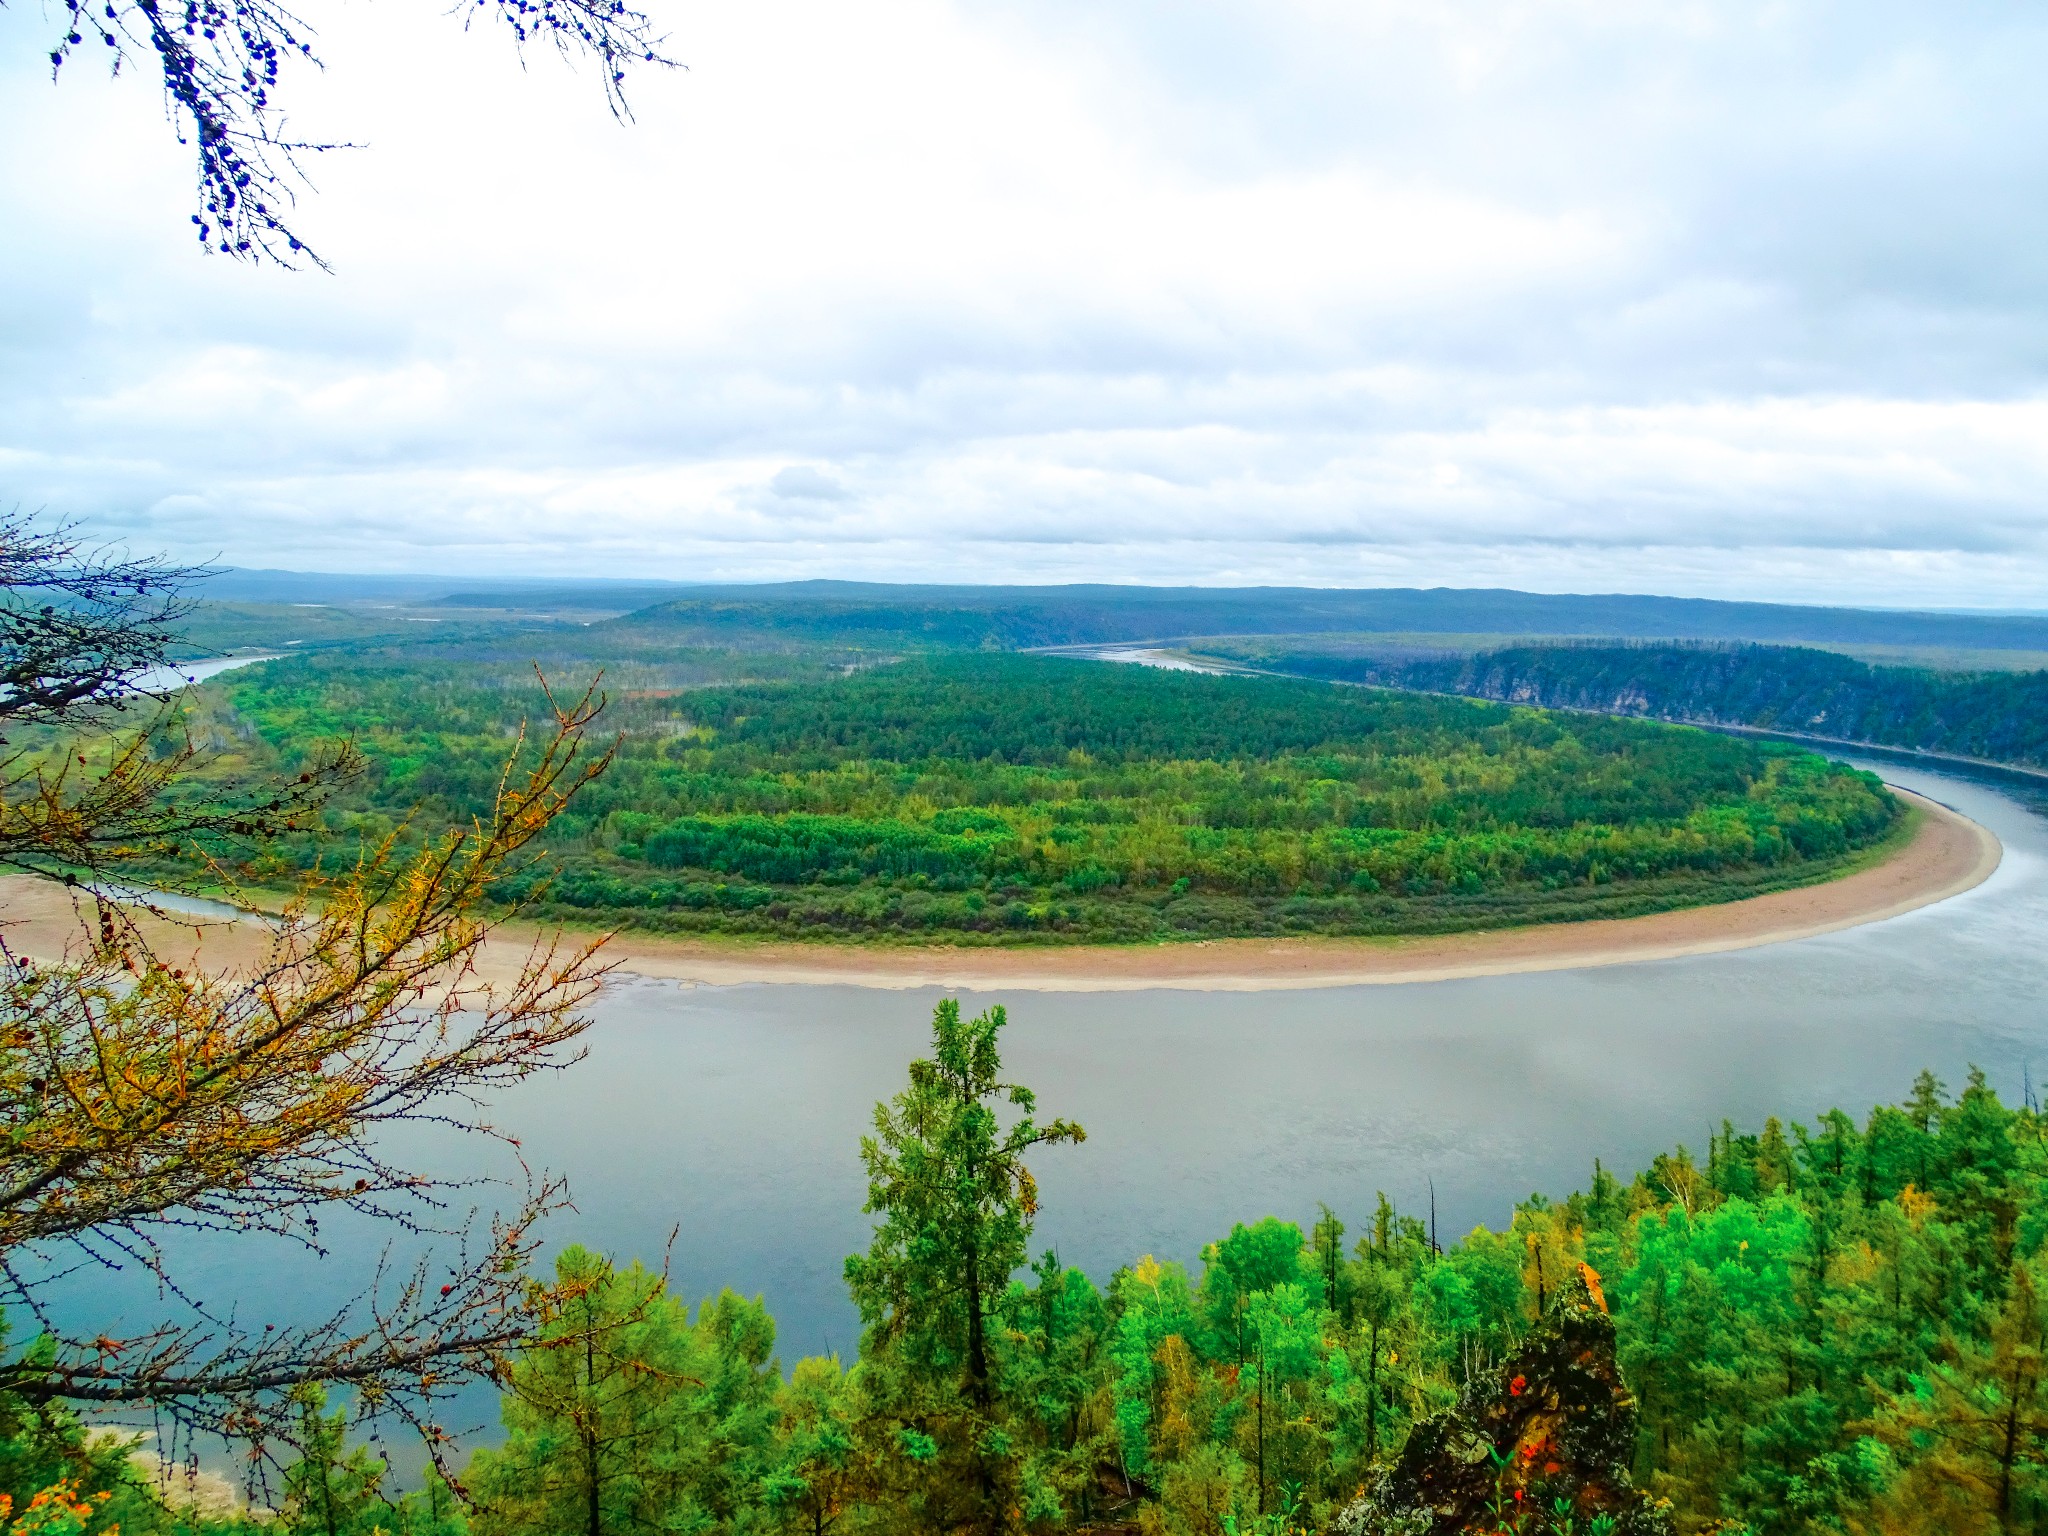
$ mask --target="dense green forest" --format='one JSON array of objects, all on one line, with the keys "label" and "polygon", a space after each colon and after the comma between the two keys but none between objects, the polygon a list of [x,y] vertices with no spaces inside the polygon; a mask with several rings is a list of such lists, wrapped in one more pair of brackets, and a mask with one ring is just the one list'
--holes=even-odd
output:
[{"label": "dense green forest", "polygon": [[[1820,879],[1894,834],[1902,813],[1876,780],[1802,751],[1663,726],[1274,679],[1218,678],[1041,658],[955,655],[865,667],[781,657],[666,651],[660,667],[628,662],[609,719],[624,733],[616,763],[560,820],[550,881],[527,890],[541,914],[674,931],[1030,942],[1305,932],[1398,933],[1637,913]],[[225,675],[194,706],[221,773],[285,769],[329,738],[353,737],[368,758],[365,778],[330,811],[330,827],[368,836],[474,816],[490,796],[520,721],[545,709],[534,674],[486,664],[454,647],[438,661],[407,652],[289,659]],[[272,852],[286,861],[313,857],[311,840]]]},{"label": "dense green forest", "polygon": [[[1109,1533],[1156,1536],[1453,1530],[1624,1536],[1649,1531],[1977,1536],[2048,1529],[2048,1123],[2030,1108],[2008,1109],[1977,1072],[1955,1097],[1924,1073],[1901,1105],[1712,1133],[1703,1152],[1677,1146],[1628,1179],[1594,1165],[1587,1187],[1562,1199],[1531,1195],[1507,1223],[1440,1246],[1425,1222],[1387,1202],[1298,1224],[1270,1216],[1220,1232],[1193,1267],[1136,1254],[1112,1275],[1091,1276],[1034,1247],[1035,1160],[1088,1157],[1083,1128],[1040,1115],[1033,1094],[1001,1079],[999,1009],[969,1021],[949,1002],[934,1017],[932,1047],[862,1143],[874,1237],[844,1270],[864,1325],[857,1359],[780,1360],[772,1317],[760,1298],[673,1295],[656,1271],[570,1247],[556,1258],[557,1302],[544,1329],[513,1356],[503,1384],[504,1439],[460,1469],[460,1499],[440,1480],[400,1497],[368,1450],[345,1448],[342,1409],[304,1397],[310,1454],[267,1490],[281,1531],[319,1536],[621,1536],[646,1530],[706,1533]],[[114,1445],[83,1446],[72,1421],[11,1411],[0,1446],[0,1482],[19,1502],[68,1471],[85,1517],[14,1528],[71,1532],[119,1514],[130,1531],[236,1529],[236,1519],[165,1514]],[[1589,1404],[1529,1404],[1542,1438],[1501,1439],[1499,1405],[1557,1389],[1544,1356],[1562,1338],[1576,1350],[1609,1350],[1628,1394]],[[1418,1456],[1440,1459],[1496,1495],[1486,1516],[1436,1528],[1385,1503]],[[1603,1444],[1641,1492],[1630,1505],[1572,1475]]]},{"label": "dense green forest", "polygon": [[1831,652],[1793,647],[1662,645],[1523,645],[1462,657],[1394,658],[1342,657],[1280,645],[1272,648],[1265,662],[1279,670],[1326,678],[1669,720],[1742,726],[2048,768],[2048,672],[1945,672],[1916,668],[1871,665]]}]

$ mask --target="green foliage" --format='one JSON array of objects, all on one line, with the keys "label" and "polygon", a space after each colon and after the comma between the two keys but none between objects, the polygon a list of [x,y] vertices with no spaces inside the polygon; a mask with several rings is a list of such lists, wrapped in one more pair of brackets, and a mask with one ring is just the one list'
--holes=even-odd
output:
[{"label": "green foliage", "polygon": [[284,1471],[282,1502],[275,1525],[293,1536],[467,1536],[469,1525],[462,1502],[432,1466],[427,1467],[422,1488],[398,1493],[387,1485],[387,1464],[363,1446],[346,1444],[350,1415],[345,1408],[328,1413],[326,1393],[317,1386],[297,1388],[292,1395],[299,1412],[300,1459]]},{"label": "green foliage", "polygon": [[1564,644],[1507,647],[1464,658],[1376,659],[1293,649],[1270,659],[1280,669],[1305,675],[1690,722],[1737,725],[2032,766],[2048,766],[2048,671],[1947,672],[1917,667],[1871,665],[1834,652],[1786,646],[1649,644],[1627,645]]},{"label": "green foliage", "polygon": [[[268,1527],[254,1519],[216,1475],[208,1475],[209,1488],[192,1489],[183,1470],[158,1462],[148,1438],[124,1429],[88,1429],[73,1413],[61,1407],[28,1404],[8,1394],[0,1394],[0,1529],[12,1536],[171,1536],[251,1536]],[[432,1528],[417,1523],[409,1529],[419,1536],[458,1536],[459,1527]],[[385,1531],[400,1536],[401,1527],[385,1522]],[[209,1490],[220,1495],[217,1503],[205,1497]]]},{"label": "green foliage", "polygon": [[[1023,1156],[1034,1148],[1085,1139],[1081,1127],[1059,1119],[1038,1125],[1030,1089],[1000,1081],[998,1037],[1006,1021],[1001,1007],[965,1022],[956,1001],[946,999],[934,1011],[932,1056],[911,1062],[908,1088],[875,1111],[875,1134],[861,1143],[870,1183],[866,1210],[879,1217],[869,1252],[847,1259],[846,1280],[863,1320],[861,1389],[868,1442],[876,1462],[918,1519],[939,1529],[1007,1530],[1023,1512],[1056,1518],[1064,1509],[1058,1457],[1034,1458],[1036,1444],[1072,1420],[1071,1385],[1059,1367],[1082,1326],[1100,1311],[1083,1276],[1071,1277],[1048,1258],[1040,1273],[1039,1297],[1012,1298],[1011,1276],[1024,1264],[1038,1193]],[[1004,1337],[999,1312],[1005,1299],[1023,1326]],[[1042,1343],[1031,1351],[1029,1324],[1036,1321]],[[1022,1354],[1024,1371],[1005,1370],[1011,1355]],[[999,1119],[999,1106],[1015,1112],[1008,1126]]]},{"label": "green foliage", "polygon": [[1204,1250],[1205,1269],[1201,1289],[1202,1306],[1216,1353],[1233,1353],[1240,1365],[1246,1363],[1250,1325],[1248,1310],[1254,1301],[1279,1286],[1291,1285],[1322,1301],[1322,1277],[1306,1249],[1300,1228],[1268,1216],[1250,1227],[1239,1223],[1227,1237]]},{"label": "green foliage", "polygon": [[[836,582],[805,582],[696,591],[605,625],[614,636],[632,632],[674,636],[699,644],[847,644],[889,649],[958,647],[973,650],[1158,639],[1164,636],[1228,636],[1316,642],[1333,633],[1635,636],[1804,642],[2048,648],[2048,625],[2037,617],[1863,611],[1641,596],[1545,595],[1497,589],[1187,588],[1128,586],[910,586]],[[450,600],[503,607],[589,603],[589,594],[524,592]]]},{"label": "green foliage", "polygon": [[847,1376],[837,1359],[808,1358],[799,1363],[779,1396],[768,1470],[759,1490],[766,1515],[783,1528],[807,1531],[817,1536],[834,1526],[852,1501],[857,1484],[855,1405]]},{"label": "green foliage", "polygon": [[793,1486],[820,1451],[797,1430],[777,1439],[779,1371],[773,1359],[774,1325],[761,1305],[726,1292],[699,1305],[694,1320],[684,1302],[668,1294],[660,1277],[635,1264],[625,1270],[574,1246],[558,1258],[547,1321],[511,1371],[503,1407],[507,1436],[502,1448],[478,1453],[469,1478],[478,1503],[474,1524],[479,1536],[599,1536],[648,1528],[690,1533],[750,1529],[762,1519],[773,1487],[785,1508],[803,1502]]},{"label": "green foliage", "polygon": [[[613,768],[559,821],[540,914],[670,931],[946,939],[984,944],[1239,934],[1419,932],[1614,915],[1733,897],[1822,877],[1892,832],[1898,807],[1873,779],[1802,752],[1665,727],[1272,679],[1207,677],[1074,661],[992,656],[913,660],[824,681],[626,692],[614,717],[627,734]],[[361,788],[333,812],[331,830],[384,836],[418,804],[422,825],[475,815],[495,788],[508,738],[545,706],[536,686],[455,663],[379,665],[322,656],[228,674],[201,729],[229,763],[287,766],[322,739],[352,734],[370,761]],[[311,839],[271,855],[307,863],[319,845]]]},{"label": "green foliage", "polygon": [[324,1536],[354,1536],[382,1527],[386,1506],[381,1494],[387,1466],[362,1447],[344,1448],[348,1416],[345,1409],[326,1414],[326,1395],[320,1387],[302,1387],[293,1394],[299,1406],[301,1459],[285,1472],[284,1522],[288,1530]]},{"label": "green foliage", "polygon": [[136,1438],[129,1434],[89,1435],[74,1416],[61,1408],[40,1408],[0,1399],[0,1499],[6,1500],[0,1526],[14,1533],[58,1536],[156,1532],[170,1528],[171,1517],[134,1454]]},{"label": "green foliage", "polygon": [[[1412,1427],[1468,1389],[1513,1392],[1502,1366],[1580,1264],[1591,1264],[1617,1322],[1621,1366],[1641,1405],[1636,1479],[1674,1503],[1681,1527],[1778,1536],[2033,1532],[2048,1524],[2048,1129],[2033,1111],[2006,1109],[1977,1074],[1955,1098],[1926,1073],[1903,1104],[1713,1135],[1704,1163],[1677,1147],[1626,1183],[1596,1165],[1589,1187],[1558,1202],[1532,1195],[1503,1231],[1481,1228],[1444,1250],[1382,1195],[1347,1250],[1347,1225],[1326,1206],[1309,1232],[1275,1217],[1238,1225],[1204,1249],[1200,1280],[1147,1256],[1099,1288],[1049,1253],[1024,1267],[1034,1196],[1021,1155],[1070,1128],[1037,1122],[1030,1093],[1000,1080],[998,1011],[968,1021],[949,1003],[934,1018],[934,1045],[865,1143],[876,1238],[846,1269],[866,1325],[860,1361],[805,1360],[785,1381],[766,1359],[772,1331],[758,1308],[724,1297],[691,1324],[653,1276],[566,1254],[562,1275],[590,1287],[516,1367],[505,1450],[478,1455],[479,1528],[601,1533],[661,1517],[661,1529],[728,1532],[1009,1533],[1111,1529],[1163,1536],[1321,1531],[1399,1453]],[[1567,1530],[1570,1515],[1528,1508],[1508,1522],[1516,1530]],[[597,1445],[595,1481],[576,1471],[578,1446]]]}]

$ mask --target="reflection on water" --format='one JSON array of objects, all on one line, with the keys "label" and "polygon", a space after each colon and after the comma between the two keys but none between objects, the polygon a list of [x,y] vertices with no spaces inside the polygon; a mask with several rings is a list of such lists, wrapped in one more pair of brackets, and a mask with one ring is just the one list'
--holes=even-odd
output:
[{"label": "reflection on water", "polygon": [[221,922],[238,921],[268,922],[267,915],[217,900],[149,887],[117,885],[104,887],[105,894],[115,901],[134,904],[168,916]]}]

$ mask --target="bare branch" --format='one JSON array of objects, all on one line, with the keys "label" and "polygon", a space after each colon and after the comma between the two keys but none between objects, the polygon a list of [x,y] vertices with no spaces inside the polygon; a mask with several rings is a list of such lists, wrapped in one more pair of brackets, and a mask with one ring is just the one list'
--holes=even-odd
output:
[{"label": "bare branch", "polygon": [[[439,1213],[455,1183],[395,1165],[379,1148],[389,1126],[427,1122],[501,1140],[482,1106],[503,1086],[576,1060],[586,1005],[607,972],[600,944],[536,940],[508,975],[478,965],[506,881],[529,887],[537,840],[580,788],[608,766],[612,751],[587,751],[587,731],[605,702],[592,689],[573,705],[554,703],[553,729],[502,782],[488,816],[422,841],[403,827],[338,875],[312,877],[267,930],[260,959],[241,973],[171,963],[96,895],[86,896],[99,921],[67,964],[45,967],[0,954],[0,1287],[35,1310],[37,1289],[19,1256],[140,1265],[176,1296],[159,1240],[171,1231],[270,1232],[318,1249],[321,1215],[337,1205],[417,1234],[448,1234]],[[464,1238],[445,1285],[419,1267],[388,1297],[379,1284],[359,1307],[312,1329],[261,1334],[205,1312],[135,1339],[45,1337],[0,1364],[0,1387],[30,1400],[155,1404],[192,1427],[289,1444],[291,1417],[278,1393],[313,1380],[351,1384],[365,1405],[429,1403],[459,1381],[495,1372],[498,1352],[530,1330],[536,1301],[524,1273],[537,1219],[566,1199],[560,1184],[530,1179],[526,1202],[477,1250]],[[22,847],[104,848],[102,819],[145,818],[176,777],[155,774],[148,754],[129,747],[126,768],[90,782],[115,788],[29,798],[13,824]],[[98,867],[119,869],[117,848]]]},{"label": "bare branch", "polygon": [[163,663],[191,606],[181,589],[201,572],[152,557],[134,558],[84,543],[73,525],[44,526],[16,508],[0,515],[0,721],[12,724],[65,724],[98,707],[121,704],[138,672]]},{"label": "bare branch", "polygon": [[[146,60],[164,83],[166,109],[181,140],[196,150],[199,208],[190,216],[203,250],[287,267],[328,265],[288,225],[288,214],[306,177],[304,157],[351,146],[301,138],[290,132],[278,95],[287,62],[318,68],[310,25],[277,0],[66,0],[65,30],[48,54],[53,78],[80,53],[106,58],[115,73],[131,61]],[[625,71],[634,64],[671,67],[650,17],[619,0],[477,0],[453,7],[467,29],[480,9],[510,29],[522,51],[530,43],[550,44],[566,58],[591,57],[602,70],[605,99],[616,117],[630,118],[624,92]]]}]

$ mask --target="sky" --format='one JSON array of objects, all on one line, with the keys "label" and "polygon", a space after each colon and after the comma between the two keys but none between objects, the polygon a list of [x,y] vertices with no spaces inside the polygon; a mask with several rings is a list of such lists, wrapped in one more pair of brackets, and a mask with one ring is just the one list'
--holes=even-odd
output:
[{"label": "sky", "polygon": [[150,79],[74,65],[49,82],[55,7],[15,0],[0,15],[0,504],[40,508],[132,546],[251,567],[478,575],[1526,587],[1910,606],[2048,607],[2048,8],[2030,3],[1252,0],[872,0],[647,0],[684,69],[629,78],[634,123],[609,117],[596,79],[435,5],[303,0],[326,66],[285,75],[295,132],[358,146],[318,157],[295,217],[334,272],[256,270],[197,249],[191,165]]}]

